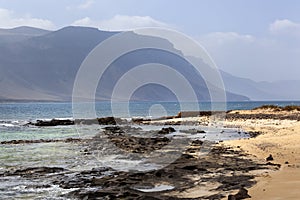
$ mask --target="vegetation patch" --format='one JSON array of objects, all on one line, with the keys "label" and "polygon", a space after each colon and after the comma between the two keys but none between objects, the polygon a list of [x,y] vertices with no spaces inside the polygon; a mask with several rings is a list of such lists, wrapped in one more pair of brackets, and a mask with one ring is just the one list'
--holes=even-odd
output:
[{"label": "vegetation patch", "polygon": [[275,105],[262,105],[262,106],[254,108],[253,110],[266,109],[270,109],[276,111],[300,111],[300,106],[298,105],[288,105],[283,107]]}]

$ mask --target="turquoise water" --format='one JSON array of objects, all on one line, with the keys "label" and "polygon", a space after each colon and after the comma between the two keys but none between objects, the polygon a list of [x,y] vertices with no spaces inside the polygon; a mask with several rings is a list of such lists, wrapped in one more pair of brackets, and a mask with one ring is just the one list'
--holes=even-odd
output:
[{"label": "turquoise water", "polygon": [[[91,144],[81,143],[67,143],[63,142],[41,143],[17,144],[0,144],[0,173],[8,171],[36,166],[63,167],[71,171],[71,172],[91,169],[95,167],[109,166],[117,170],[123,170],[135,168],[140,170],[144,168],[157,168],[157,163],[148,163],[144,165],[142,160],[131,159],[130,156],[117,154],[118,149],[114,149],[103,139],[103,143],[97,147],[97,151],[90,155],[84,155],[82,150],[89,148]],[[99,133],[102,127],[97,125],[71,126],[41,127],[28,126],[27,123],[39,119],[66,118],[73,118],[72,103],[38,103],[4,103],[0,104],[0,141],[21,140],[55,139],[74,138],[92,138],[95,134]],[[30,179],[25,179],[18,176],[12,176],[8,177],[0,177],[0,199],[66,199],[59,196],[71,191],[63,189],[56,185],[51,185],[51,188],[29,189],[31,185],[51,184],[42,178]],[[175,115],[182,110],[179,107],[183,105],[175,102],[132,102],[127,109],[125,103],[119,103],[115,105],[117,112],[114,116],[123,117],[127,118],[128,114],[126,110],[130,112],[130,117],[155,117],[169,115]],[[169,136],[171,137],[197,139],[204,139],[210,141],[214,141],[243,138],[249,136],[237,129],[223,129],[196,126],[196,128],[207,132],[193,135],[184,134],[179,130],[195,128],[195,126],[182,126],[178,127],[174,126],[177,132]],[[241,109],[251,109],[266,104],[273,104],[283,106],[292,104],[300,105],[300,102],[230,102],[226,104],[226,110]],[[95,109],[98,117],[112,116],[111,105],[109,102],[99,102],[95,104]],[[200,110],[211,110],[211,103],[183,103],[187,111]],[[162,128],[161,126],[141,126],[145,130],[158,130]],[[222,103],[215,108],[224,108]]]},{"label": "turquoise water", "polygon": [[[69,118],[73,117],[72,107],[72,103],[35,103],[0,103],[0,120],[13,120],[24,120],[26,121],[38,119],[53,118]],[[130,102],[128,109],[131,116],[136,117],[138,116],[145,117],[149,116],[149,109],[154,105],[161,105],[165,110],[167,115],[175,115],[181,110],[180,107],[182,105],[177,102]],[[225,105],[220,103],[216,107],[222,108],[226,107],[226,110],[245,109],[251,109],[263,105],[268,104],[272,104],[281,106],[290,105],[300,105],[300,101],[246,101],[244,102],[227,102]],[[96,112],[99,117],[112,116],[111,106],[111,102],[97,102],[95,105]],[[201,103],[182,103],[185,109],[186,110],[191,111],[199,108],[201,110],[211,110],[211,103],[207,102]],[[121,111],[128,107],[126,107],[126,103],[117,103],[116,106],[121,108],[119,113],[115,113],[120,117],[124,117],[125,113]]]},{"label": "turquoise water", "polygon": [[[65,103],[39,103],[36,102],[32,103],[0,103],[0,141],[16,140],[51,139],[58,139],[72,137],[76,137],[86,135],[90,135],[91,131],[90,128],[81,128],[79,134],[77,129],[73,126],[55,127],[49,127],[45,128],[41,127],[25,126],[26,123],[40,119],[65,118],[73,118],[72,103],[69,102]],[[113,105],[116,108],[113,116],[126,118],[131,117],[157,117],[175,115],[183,109],[180,107],[184,107],[186,111],[201,110],[211,110],[211,104],[207,102],[201,103],[183,103],[179,104],[178,102],[130,102],[129,106],[125,103],[117,103]],[[229,102],[225,105],[220,103],[215,106],[216,109],[236,110],[241,109],[250,109],[267,104],[272,104],[281,106],[290,105],[300,105],[300,101],[271,102],[263,101],[257,102]],[[95,109],[98,117],[112,116],[112,106],[110,102],[97,102],[95,105]],[[82,116],[86,116],[87,111],[83,109]],[[80,114],[75,116],[81,116]]]},{"label": "turquoise water", "polygon": [[[39,103],[35,102],[33,103],[0,103],[0,141],[24,139],[43,139],[75,137],[78,136],[78,131],[73,127],[50,127],[44,128],[28,126],[23,126],[27,123],[39,119],[66,118],[73,118],[72,103],[69,102],[65,103]],[[159,117],[167,115],[176,115],[181,111],[183,106],[185,111],[202,110],[212,110],[211,104],[207,102],[201,103],[183,103],[179,104],[178,102],[130,102],[129,106],[125,103],[117,103],[113,105],[116,111],[114,111],[114,115],[112,115],[112,106],[110,102],[96,102],[95,107],[97,117],[102,117],[111,116],[128,118],[129,117]],[[217,103],[215,109],[237,110],[240,109],[252,109],[259,106],[267,104],[272,104],[281,106],[290,105],[300,105],[300,101],[271,102],[263,101],[257,102],[228,102],[225,104]],[[82,118],[85,116],[87,111],[83,109]],[[89,130],[87,129],[84,134],[88,134]],[[76,116],[81,116],[78,112]]]}]

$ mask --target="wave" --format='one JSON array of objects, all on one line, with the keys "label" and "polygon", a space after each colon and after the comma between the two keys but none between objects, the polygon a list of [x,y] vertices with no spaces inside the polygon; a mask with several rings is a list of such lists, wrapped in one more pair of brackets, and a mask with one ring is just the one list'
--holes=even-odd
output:
[{"label": "wave", "polygon": [[23,120],[0,120],[0,127],[8,127],[6,128],[12,127],[16,127],[23,126],[29,123],[29,121]]}]

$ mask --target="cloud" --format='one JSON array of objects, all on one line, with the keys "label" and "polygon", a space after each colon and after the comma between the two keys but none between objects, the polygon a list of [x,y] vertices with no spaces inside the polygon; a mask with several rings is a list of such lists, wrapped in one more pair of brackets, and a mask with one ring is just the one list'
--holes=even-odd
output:
[{"label": "cloud", "polygon": [[284,20],[277,20],[274,22],[270,24],[269,29],[272,34],[283,35],[289,35],[300,36],[300,23],[296,23],[291,21],[287,19],[282,19]]},{"label": "cloud", "polygon": [[66,6],[66,9],[67,11],[78,10],[76,11],[81,10],[86,10],[90,8],[95,2],[95,0],[85,0],[84,2],[78,5],[79,4],[75,5],[70,5]]},{"label": "cloud", "polygon": [[80,9],[87,9],[91,7],[95,2],[94,0],[86,0],[86,1],[79,5],[78,6],[77,8]]},{"label": "cloud", "polygon": [[222,45],[230,43],[242,42],[249,43],[253,42],[255,39],[255,37],[251,35],[242,35],[235,32],[215,32],[211,33],[201,36],[200,39],[205,41],[207,42],[209,41],[217,45]]},{"label": "cloud", "polygon": [[87,26],[99,28],[99,29],[104,30],[116,31],[125,30],[129,30],[137,28],[148,27],[171,27],[171,26],[167,24],[154,19],[149,16],[133,16],[121,15],[117,15],[112,18],[107,20],[101,20],[99,21],[93,20],[88,17],[83,18],[76,21],[72,23],[72,25],[79,26]]},{"label": "cloud", "polygon": [[256,37],[252,35],[245,35],[233,32],[218,32],[216,33],[210,33],[197,38],[201,45],[205,47],[213,59],[220,68],[232,74],[252,79],[258,81],[266,80],[270,81],[279,80],[289,80],[293,79],[298,80],[300,72],[299,66],[300,60],[300,42],[297,43],[295,39],[287,39],[269,34],[263,37]]},{"label": "cloud", "polygon": [[54,24],[51,21],[43,19],[37,18],[33,18],[29,15],[21,16],[22,17],[16,16],[16,15],[13,11],[5,9],[0,8],[0,27],[5,28],[11,28],[21,26],[29,26],[46,29],[51,30],[55,28]]}]

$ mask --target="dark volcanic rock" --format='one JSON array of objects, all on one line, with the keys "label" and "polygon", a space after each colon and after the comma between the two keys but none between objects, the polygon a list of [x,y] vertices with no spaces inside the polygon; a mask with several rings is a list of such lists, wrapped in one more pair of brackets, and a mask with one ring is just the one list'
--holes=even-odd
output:
[{"label": "dark volcanic rock", "polygon": [[59,142],[72,143],[76,142],[80,142],[84,141],[83,139],[75,138],[68,138],[66,139],[47,139],[31,140],[15,140],[5,141],[1,141],[0,144],[23,144],[40,143],[46,143]]},{"label": "dark volcanic rock", "polygon": [[[134,188],[151,188],[155,185],[162,183],[174,186],[174,191],[185,191],[198,185],[204,185],[215,182],[222,185],[216,189],[216,193],[210,196],[195,198],[196,199],[220,199],[226,196],[221,191],[229,191],[251,186],[255,183],[253,175],[247,174],[250,170],[265,169],[272,167],[265,164],[258,164],[249,159],[243,158],[244,154],[240,151],[236,151],[226,147],[219,147],[212,147],[211,151],[204,157],[199,158],[189,154],[184,154],[172,163],[164,168],[156,170],[143,172],[122,172],[112,171],[109,175],[103,176],[103,170],[99,172],[96,170],[87,171],[75,175],[70,178],[61,178],[60,186],[64,188],[80,188],[66,195],[70,198],[89,199],[96,199],[100,197],[103,199],[123,199],[127,200],[150,199],[158,199],[162,200],[169,199],[181,199],[175,196],[168,196],[170,191],[153,192],[149,193],[142,192]],[[242,189],[235,195],[231,195],[230,199],[242,199],[248,197],[246,189]],[[197,150],[201,150],[202,141],[194,141],[191,146]],[[188,177],[200,176],[199,183],[196,182]],[[120,143],[119,145],[124,144],[125,138],[116,141],[116,144]],[[135,148],[133,144],[132,148]],[[129,146],[125,148],[131,148]],[[88,189],[90,187],[93,189]]]},{"label": "dark volcanic rock", "polygon": [[[138,171],[138,169],[126,172],[120,171],[116,171],[109,167],[95,168],[90,170],[78,171],[67,170],[59,167],[34,167],[5,172],[0,177],[11,176],[16,176],[23,179],[40,179],[44,181],[40,186],[32,186],[38,188],[43,188],[49,185],[57,185],[62,188],[75,190],[61,196],[73,199],[120,199],[129,200],[152,199],[165,200],[170,199],[181,199],[171,193],[174,192],[187,192],[191,189],[202,187],[210,187],[211,183],[215,183],[221,186],[207,189],[214,192],[211,196],[202,196],[194,199],[220,199],[226,196],[224,195],[233,190],[250,187],[255,183],[253,175],[249,172],[253,170],[264,169],[276,169],[278,165],[265,163],[257,163],[250,159],[245,158],[246,154],[240,150],[234,150],[228,147],[212,145],[216,143],[207,141],[193,140],[182,153],[180,157],[176,157],[172,163],[166,163],[165,167],[149,171]],[[98,155],[97,153],[102,150],[99,145],[105,137],[104,143],[108,139],[121,149],[133,153],[131,159],[135,159],[139,153],[143,155],[157,150],[163,154],[172,155],[175,149],[162,149],[172,140],[159,134],[155,131],[144,131],[138,128],[127,126],[108,126],[100,133],[90,140],[79,143],[83,155]],[[167,185],[172,186],[172,190],[157,191],[148,193],[140,191],[138,188],[151,188],[160,185]],[[241,191],[237,194],[230,197],[240,199],[245,196],[245,191]],[[175,131],[172,127],[164,129],[164,131]],[[155,160],[149,160],[149,164],[155,163]],[[146,135],[148,137],[137,137]],[[161,159],[161,157],[157,157],[154,159]]]},{"label": "dark volcanic rock", "polygon": [[180,132],[185,133],[193,134],[202,133],[207,133],[203,130],[193,129],[189,129],[187,130],[180,130]]},{"label": "dark volcanic rock", "polygon": [[234,195],[230,195],[228,196],[228,200],[240,200],[248,198],[252,198],[251,197],[248,193],[248,190],[244,188],[241,188],[238,193]]},{"label": "dark volcanic rock", "polygon": [[4,175],[9,176],[17,176],[34,177],[48,174],[62,172],[66,171],[66,169],[59,167],[29,167],[31,168],[21,169],[16,170],[13,172],[5,172]]},{"label": "dark volcanic rock", "polygon": [[159,132],[158,130],[158,134],[168,134],[173,132],[177,132],[176,131],[173,127],[170,127],[166,128],[162,128]]},{"label": "dark volcanic rock", "polygon": [[49,121],[50,120],[38,120],[35,122],[29,122],[28,125],[41,126],[62,126],[78,124],[90,125],[94,124],[105,125],[109,125],[126,124],[127,122],[128,121],[119,118],[109,117],[103,117],[105,118],[87,119],[77,119],[73,120],[69,119],[53,119]]},{"label": "dark volcanic rock", "polygon": [[[182,199],[175,196],[172,196],[170,192],[174,191],[179,192],[185,192],[192,188],[201,186],[205,187],[209,183],[213,183],[222,184],[219,188],[211,190],[216,192],[210,196],[204,196],[194,199],[220,199],[224,197],[225,191],[229,191],[251,186],[255,183],[254,176],[247,173],[252,170],[273,168],[273,165],[261,164],[245,158],[243,152],[234,150],[223,146],[212,146],[206,156],[202,157],[196,157],[188,153],[184,153],[172,163],[165,167],[160,169],[149,171],[130,171],[128,172],[116,171],[108,167],[95,168],[90,170],[78,171],[70,171],[57,167],[33,167],[0,174],[1,177],[6,176],[20,176],[20,178],[31,179],[35,180],[40,178],[44,181],[39,185],[29,185],[28,188],[46,188],[54,184],[65,189],[77,189],[62,196],[73,199],[122,199],[126,200],[155,199],[161,200],[174,199]],[[148,146],[147,149],[153,150],[156,144],[168,139],[163,138],[144,140],[146,138],[134,138],[125,135],[114,137],[116,144],[122,146],[129,151],[136,149],[135,145]],[[142,192],[137,188],[151,188],[159,184],[170,185],[175,189],[156,192]],[[190,147],[195,151],[200,151],[204,141],[197,140],[192,142]],[[238,194],[229,196],[232,199],[241,199],[247,196],[246,190],[241,190]],[[120,129],[115,129],[109,128],[105,130],[119,131]],[[196,181],[190,177],[202,177]],[[130,138],[134,144],[129,143],[125,145]]]},{"label": "dark volcanic rock", "polygon": [[[137,153],[149,153],[155,150],[161,149],[171,141],[166,137],[157,136],[157,131],[144,131],[140,128],[133,127],[129,126],[109,126],[104,128],[104,134],[108,137],[109,141],[115,144],[115,146],[119,148],[128,152]],[[93,139],[94,146],[98,146],[104,139],[100,135],[96,135]],[[163,131],[176,131],[171,126]],[[133,134],[139,135],[134,137]],[[143,137],[138,137],[140,135]]]},{"label": "dark volcanic rock", "polygon": [[29,125],[40,126],[57,126],[62,125],[64,126],[69,125],[73,125],[75,124],[74,120],[66,119],[53,119],[49,121],[45,120],[37,120],[37,122],[32,122],[28,123]]},{"label": "dark volcanic rock", "polygon": [[273,161],[274,159],[272,155],[270,154],[266,159],[266,161]]},{"label": "dark volcanic rock", "polygon": [[221,115],[225,113],[224,111],[181,111],[181,113],[180,111],[176,117],[177,118],[192,117],[199,117],[216,115]]},{"label": "dark volcanic rock", "polygon": [[116,125],[117,123],[114,117],[107,117],[103,118],[99,118],[97,119],[99,124],[102,125]]},{"label": "dark volcanic rock", "polygon": [[75,122],[77,124],[90,125],[94,124],[105,125],[109,125],[126,124],[127,122],[128,121],[119,118],[111,117],[102,117],[104,118],[88,119],[76,119]]},{"label": "dark volcanic rock", "polygon": [[111,137],[110,140],[112,142],[118,147],[129,152],[138,153],[149,153],[153,151],[161,148],[169,143],[170,141],[168,138],[164,137],[160,137],[142,138],[136,137],[130,136],[132,137],[122,136],[121,135],[117,137]]},{"label": "dark volcanic rock", "polygon": [[252,138],[258,137],[256,136],[263,134],[261,132],[257,131],[251,131],[247,132],[248,135]]},{"label": "dark volcanic rock", "polygon": [[273,166],[277,167],[278,170],[281,166],[281,164],[271,163],[272,162],[268,162],[264,165]]}]

